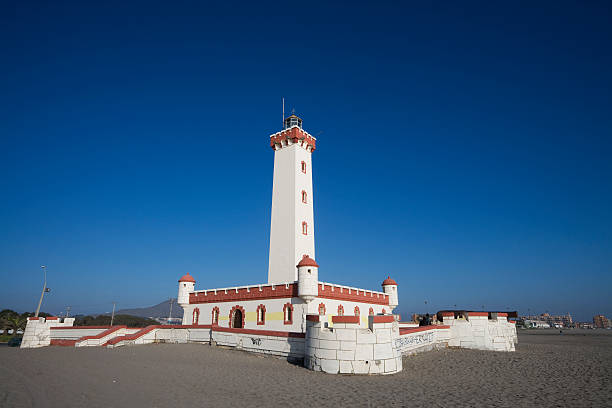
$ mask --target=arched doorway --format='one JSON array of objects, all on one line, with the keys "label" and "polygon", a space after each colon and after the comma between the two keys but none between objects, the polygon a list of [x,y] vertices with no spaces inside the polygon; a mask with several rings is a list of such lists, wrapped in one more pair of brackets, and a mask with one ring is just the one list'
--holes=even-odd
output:
[{"label": "arched doorway", "polygon": [[240,309],[235,309],[233,317],[233,323],[232,327],[235,328],[242,328],[243,321],[243,317],[242,312]]}]

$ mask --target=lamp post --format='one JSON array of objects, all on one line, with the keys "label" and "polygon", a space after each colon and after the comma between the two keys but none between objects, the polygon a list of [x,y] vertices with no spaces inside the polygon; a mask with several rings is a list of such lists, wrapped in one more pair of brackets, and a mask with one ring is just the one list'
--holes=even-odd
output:
[{"label": "lamp post", "polygon": [[47,268],[44,264],[40,267],[43,269],[44,277],[44,282],[43,289],[41,293],[41,296],[39,300],[38,306],[35,313],[35,317],[38,317],[39,315],[40,310],[43,298],[45,293],[49,291],[47,288],[46,268]]}]

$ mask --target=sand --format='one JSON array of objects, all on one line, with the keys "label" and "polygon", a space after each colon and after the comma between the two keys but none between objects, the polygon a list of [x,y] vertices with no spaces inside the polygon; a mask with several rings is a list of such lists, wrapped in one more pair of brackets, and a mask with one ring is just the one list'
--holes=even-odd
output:
[{"label": "sand", "polygon": [[262,356],[199,344],[161,344],[122,347],[117,349],[52,347],[24,350],[0,346],[0,407],[149,407],[278,406],[303,407],[331,406],[500,407],[612,407],[612,331],[565,331],[561,336],[557,330],[520,332],[517,352],[509,353],[448,349],[404,358],[403,373],[389,376],[341,376],[312,372],[279,358]]}]

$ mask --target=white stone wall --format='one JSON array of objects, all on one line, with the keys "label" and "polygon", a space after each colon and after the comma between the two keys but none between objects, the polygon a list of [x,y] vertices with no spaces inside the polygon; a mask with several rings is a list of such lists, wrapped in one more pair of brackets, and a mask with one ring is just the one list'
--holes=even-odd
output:
[{"label": "white stone wall", "polygon": [[399,336],[399,331],[397,323],[370,323],[370,328],[361,328],[357,324],[347,323],[335,323],[333,328],[327,328],[320,322],[307,321],[307,326],[304,363],[305,367],[315,371],[321,371],[332,374],[393,374],[402,370],[402,357],[398,349],[394,347],[395,341]]},{"label": "white stone wall", "polygon": [[50,345],[51,335],[50,327],[72,326],[74,322],[74,318],[54,319],[46,319],[41,317],[36,320],[32,320],[28,319],[21,345],[21,348],[30,348],[41,347]]},{"label": "white stone wall", "polygon": [[517,341],[515,324],[508,322],[506,317],[498,316],[488,320],[488,316],[470,315],[468,314],[467,318],[460,318],[456,319],[451,316],[443,316],[444,324],[450,326],[450,338],[448,345],[452,347],[458,347],[484,350],[505,351],[515,351],[515,345]]},{"label": "white stone wall", "polygon": [[304,338],[266,335],[251,333],[238,333],[232,332],[212,331],[212,341],[219,345],[234,347],[246,351],[274,355],[283,356],[298,360],[303,359],[304,355]]},{"label": "white stone wall", "polygon": [[[275,150],[274,157],[273,191],[272,204],[268,283],[279,283],[291,281],[297,281],[297,264],[305,253],[315,260],[313,200],[311,153],[297,143]],[[302,235],[302,224],[304,220],[308,225],[308,235]],[[308,199],[306,204],[302,203],[302,190],[307,191]],[[301,161],[306,162],[306,174],[301,171]]]},{"label": "white stone wall", "polygon": [[395,346],[402,355],[410,355],[418,353],[446,347],[450,338],[450,329],[431,328],[427,330],[421,330],[417,329],[412,332],[400,335],[395,341]]}]

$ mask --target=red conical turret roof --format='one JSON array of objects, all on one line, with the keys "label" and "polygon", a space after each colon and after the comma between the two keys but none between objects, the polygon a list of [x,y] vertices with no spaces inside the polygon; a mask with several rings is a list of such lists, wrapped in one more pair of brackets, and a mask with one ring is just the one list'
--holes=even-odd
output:
[{"label": "red conical turret roof", "polygon": [[320,266],[315,262],[315,260],[311,258],[307,255],[303,255],[303,257],[301,261],[297,264],[297,267],[310,266],[316,267]]},{"label": "red conical turret roof", "polygon": [[382,286],[392,285],[396,285],[397,287],[397,283],[392,279],[391,279],[389,275],[387,279],[386,279],[382,282]]},{"label": "red conical turret roof", "polygon": [[188,273],[187,274],[180,278],[179,281],[180,282],[190,282],[195,283],[195,279]]}]

